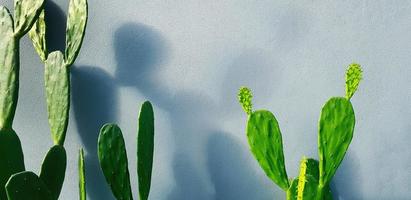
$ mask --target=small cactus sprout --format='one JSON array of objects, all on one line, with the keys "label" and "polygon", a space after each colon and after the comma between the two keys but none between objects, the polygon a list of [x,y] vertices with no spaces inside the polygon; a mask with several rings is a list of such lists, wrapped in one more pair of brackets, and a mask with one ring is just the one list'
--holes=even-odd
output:
[{"label": "small cactus sprout", "polygon": [[249,115],[252,113],[252,93],[250,89],[246,87],[242,87],[239,89],[238,98],[240,103],[244,111]]},{"label": "small cactus sprout", "polygon": [[328,100],[322,109],[319,121],[318,143],[319,161],[311,158],[302,157],[299,176],[294,179],[288,180],[285,168],[283,149],[282,138],[278,123],[275,117],[271,112],[265,110],[251,111],[251,91],[244,87],[240,88],[239,97],[240,104],[242,105],[248,116],[247,131],[247,136],[251,150],[261,167],[270,179],[286,192],[286,200],[331,200],[333,199],[329,184],[335,174],[347,151],[354,134],[355,118],[354,110],[350,100],[357,89],[362,76],[362,71],[359,64],[350,64],[347,70],[346,79],[346,97],[333,97]]},{"label": "small cactus sprout", "polygon": [[353,63],[348,66],[348,67],[345,78],[346,80],[346,97],[347,99],[351,99],[351,98],[354,94],[358,88],[359,84],[362,79],[362,70],[360,65],[355,63]]},{"label": "small cactus sprout", "polygon": [[14,0],[14,20],[6,6],[0,6],[0,164],[0,191],[0,199],[7,199],[5,189],[5,185],[10,176],[15,173],[20,172],[25,170],[22,149],[20,141],[12,126],[18,100],[19,78],[19,44],[20,40],[31,28],[33,24],[38,17],[44,4],[44,0]]},{"label": "small cactus sprout", "polygon": [[[119,127],[114,124],[107,124],[102,127],[100,132],[98,144],[98,156],[102,170],[108,184],[109,184],[114,195],[119,200],[129,200],[133,199],[131,190],[129,173],[128,168],[128,160],[122,133]],[[139,118],[139,126],[137,138],[137,169],[140,200],[147,200],[149,196],[151,181],[153,160],[154,148],[154,115],[153,108],[150,102],[147,101],[141,106]]]},{"label": "small cactus sprout", "polygon": [[79,176],[79,199],[82,200],[86,200],[87,196],[86,195],[86,188],[85,171],[84,153],[83,149],[80,149],[79,152],[78,164]]}]

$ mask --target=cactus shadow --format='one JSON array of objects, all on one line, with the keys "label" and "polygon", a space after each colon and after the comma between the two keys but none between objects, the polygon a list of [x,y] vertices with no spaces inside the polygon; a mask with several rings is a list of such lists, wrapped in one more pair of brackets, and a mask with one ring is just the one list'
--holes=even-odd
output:
[{"label": "cactus shadow", "polygon": [[344,160],[339,168],[336,173],[332,181],[330,186],[334,196],[334,200],[359,200],[363,199],[361,191],[361,182],[360,178],[361,178],[360,174],[358,170],[360,164],[359,159],[355,154],[348,152]]},{"label": "cactus shadow", "polygon": [[212,182],[214,183],[215,189],[215,200],[241,200],[256,199],[260,200],[269,199],[282,199],[286,195],[281,191],[276,193],[271,190],[267,190],[267,187],[272,187],[271,185],[267,185],[260,179],[256,175],[250,163],[249,154],[245,151],[249,150],[233,137],[228,134],[218,132],[214,132],[208,140],[207,147],[208,166],[210,173]]},{"label": "cactus shadow", "polygon": [[59,51],[64,52],[65,50],[65,42],[66,26],[66,22],[67,18],[65,13],[57,4],[52,1],[48,0],[46,2],[44,7],[45,11],[45,23],[47,24],[46,35],[47,35],[46,39],[48,51],[51,52],[59,50]]},{"label": "cactus shadow", "polygon": [[116,30],[114,43],[117,63],[118,65],[115,72],[115,78],[116,84],[126,87],[134,87],[136,91],[143,95],[152,102],[154,106],[165,111],[170,117],[171,130],[175,148],[172,160],[172,167],[175,184],[167,199],[174,200],[194,199],[203,200],[210,199],[206,181],[207,179],[203,172],[202,167],[195,159],[202,155],[200,142],[207,133],[206,129],[211,118],[209,114],[210,109],[214,108],[208,98],[199,94],[195,91],[180,90],[172,94],[168,87],[158,77],[162,63],[167,60],[168,46],[166,41],[160,32],[151,27],[137,23],[126,23]]},{"label": "cactus shadow", "polygon": [[106,182],[100,167],[97,155],[97,143],[99,131],[103,124],[115,121],[116,117],[116,109],[117,101],[116,97],[117,89],[113,83],[113,78],[106,72],[98,67],[84,66],[73,67],[71,72],[72,88],[72,106],[74,113],[74,120],[77,126],[77,131],[83,144],[85,152],[86,174],[86,178],[90,181],[86,184],[88,196],[92,199],[99,199],[103,200],[113,199],[112,194]]}]

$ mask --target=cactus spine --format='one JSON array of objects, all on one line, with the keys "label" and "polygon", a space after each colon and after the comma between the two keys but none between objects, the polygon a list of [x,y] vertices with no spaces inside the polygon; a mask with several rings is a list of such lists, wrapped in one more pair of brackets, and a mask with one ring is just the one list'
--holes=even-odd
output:
[{"label": "cactus spine", "polygon": [[[119,200],[131,200],[133,199],[131,190],[127,155],[123,136],[120,128],[114,124],[106,124],[101,129],[98,141],[98,156],[102,170],[107,182],[111,188],[114,196]],[[139,188],[139,195],[141,200],[147,200],[149,195],[151,182],[154,146],[154,115],[153,108],[150,102],[147,101],[143,103],[140,111],[139,120],[139,126],[137,138],[138,147],[137,148],[137,168]]]},{"label": "cactus spine", "polygon": [[264,110],[252,111],[251,92],[248,88],[242,87],[239,91],[239,101],[248,116],[247,131],[247,136],[251,150],[260,165],[268,177],[286,192],[287,200],[332,200],[332,194],[329,188],[329,184],[336,171],[343,159],[353,137],[355,122],[354,110],[350,101],[356,90],[362,78],[362,71],[360,65],[354,63],[349,65],[346,74],[346,97],[333,97],[326,102],[322,109],[319,122],[318,144],[319,156],[319,161],[309,158],[302,157],[299,176],[289,182],[285,168],[282,139],[281,133],[276,118],[271,112]]},{"label": "cactus spine", "polygon": [[9,11],[6,7],[0,6],[0,163],[2,163],[0,166],[0,199],[6,199],[5,185],[11,175],[25,170],[23,154],[20,141],[12,126],[18,100],[19,78],[19,41],[30,29],[39,15],[44,4],[44,0],[14,0],[14,20]]}]

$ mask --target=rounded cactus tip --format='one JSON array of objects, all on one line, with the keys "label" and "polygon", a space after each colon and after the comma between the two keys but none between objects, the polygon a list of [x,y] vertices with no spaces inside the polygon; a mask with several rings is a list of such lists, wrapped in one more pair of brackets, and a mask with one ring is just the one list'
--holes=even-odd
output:
[{"label": "rounded cactus tip", "polygon": [[353,63],[349,65],[347,70],[345,80],[346,78],[346,98],[349,99],[352,97],[358,88],[359,84],[362,79],[362,72],[361,65],[354,63]]},{"label": "rounded cactus tip", "polygon": [[242,106],[245,112],[249,115],[252,113],[252,93],[250,89],[246,87],[241,87],[239,90],[238,96],[239,102]]}]

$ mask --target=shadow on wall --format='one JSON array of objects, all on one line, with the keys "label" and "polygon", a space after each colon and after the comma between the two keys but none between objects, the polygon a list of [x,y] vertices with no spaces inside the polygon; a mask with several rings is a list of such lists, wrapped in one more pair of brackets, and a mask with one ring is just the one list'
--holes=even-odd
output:
[{"label": "shadow on wall", "polygon": [[117,121],[118,117],[117,113],[119,109],[118,100],[118,94],[121,87],[134,87],[147,81],[146,73],[141,71],[140,67],[147,68],[151,68],[155,61],[159,59],[157,55],[158,43],[161,37],[156,31],[144,25],[140,24],[129,23],[122,26],[115,32],[114,44],[117,63],[115,76],[112,76],[100,68],[91,66],[77,66],[72,69],[72,105],[78,132],[83,143],[86,154],[85,160],[88,180],[92,180],[87,185],[87,192],[91,199],[97,199],[102,200],[114,198],[107,184],[100,168],[97,153],[97,141],[100,128],[106,123]]},{"label": "shadow on wall", "polygon": [[358,157],[353,153],[347,152],[343,162],[337,171],[331,183],[331,189],[333,193],[335,200],[360,200],[364,198],[361,195],[361,184],[362,180],[358,170],[360,165]]},{"label": "shadow on wall", "polygon": [[46,34],[47,35],[46,39],[48,51],[51,52],[58,50],[62,52],[66,51],[65,50],[65,45],[66,23],[66,17],[67,19],[65,12],[57,5],[52,1],[46,1],[45,6],[45,20],[47,25]]},{"label": "shadow on wall", "polygon": [[260,179],[255,173],[255,169],[250,165],[248,156],[250,155],[247,147],[243,145],[234,138],[228,134],[217,132],[210,136],[207,146],[208,160],[208,167],[210,171],[210,175],[215,187],[215,200],[225,200],[254,199],[258,200],[279,199],[285,198],[285,194],[276,194],[274,198],[272,190],[267,190],[263,180]]},{"label": "shadow on wall", "polygon": [[[191,200],[226,199],[230,197],[244,197],[242,199],[249,199],[247,195],[253,194],[264,199],[271,199],[268,193],[255,194],[248,190],[241,191],[229,190],[233,193],[225,195],[221,190],[224,184],[238,186],[246,186],[252,189],[258,188],[251,172],[245,173],[248,169],[242,169],[238,166],[229,173],[233,177],[251,181],[240,183],[236,178],[216,178],[224,169],[220,171],[210,165],[219,162],[215,159],[237,159],[244,161],[240,156],[235,155],[237,151],[232,151],[228,148],[240,148],[233,143],[234,147],[221,145],[217,147],[221,155],[214,155],[218,152],[210,150],[212,144],[207,142],[211,134],[215,139],[215,128],[220,126],[221,113],[225,110],[241,110],[242,107],[226,108],[226,104],[217,105],[207,96],[194,91],[186,90],[181,90],[172,94],[166,84],[157,78],[161,62],[166,60],[165,48],[155,49],[164,45],[154,45],[147,49],[140,46],[147,44],[140,41],[130,42],[142,37],[152,41],[153,36],[142,33],[133,28],[133,24],[129,24],[127,28],[120,34],[123,39],[116,43],[116,57],[120,68],[115,72],[123,77],[129,77],[135,74],[139,74],[138,78],[133,77],[129,78],[134,81],[127,81],[137,87],[141,93],[155,105],[168,113],[174,140],[175,150],[172,163],[175,186],[166,199],[173,200]],[[234,89],[228,93],[222,92],[224,100],[230,99],[229,105],[237,104],[236,93],[239,85],[250,83],[252,86],[258,85],[262,82],[251,78],[255,74],[268,76],[273,75],[272,63],[268,61],[269,56],[251,50],[243,53],[235,62],[228,71],[229,75],[238,78],[233,82],[225,83],[227,87]],[[152,62],[138,60],[144,58],[153,58]],[[264,85],[264,90],[270,89],[274,84]],[[227,145],[231,138],[222,136]],[[131,73],[126,69],[132,68],[135,72]],[[163,41],[157,37],[156,42]],[[157,52],[153,57],[152,51]],[[257,62],[260,66],[255,66]],[[154,62],[157,58],[158,62]]]}]

